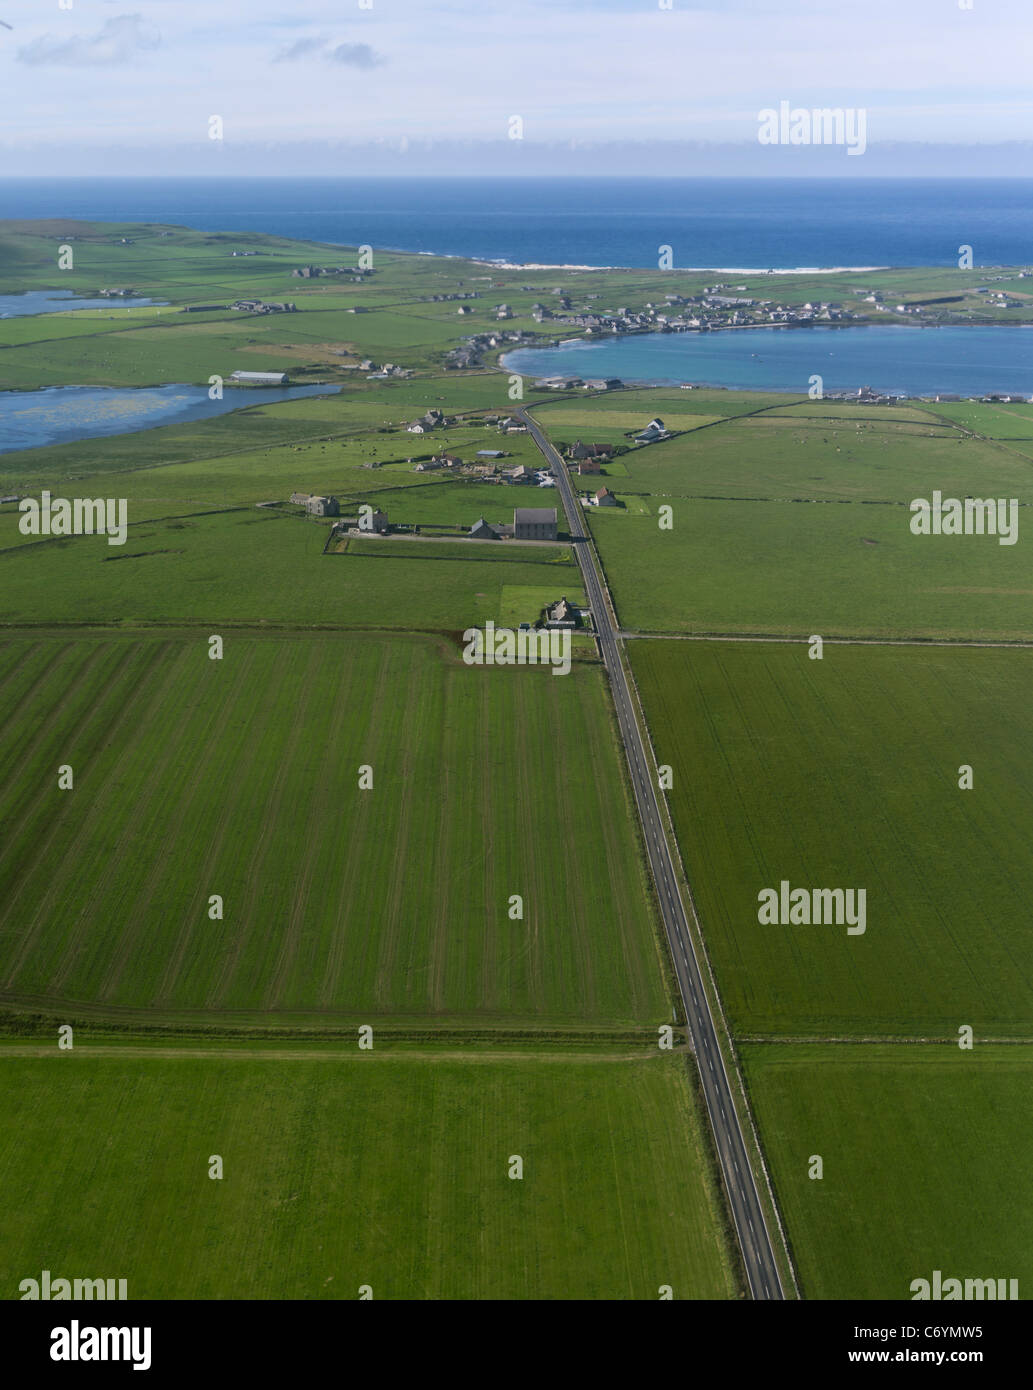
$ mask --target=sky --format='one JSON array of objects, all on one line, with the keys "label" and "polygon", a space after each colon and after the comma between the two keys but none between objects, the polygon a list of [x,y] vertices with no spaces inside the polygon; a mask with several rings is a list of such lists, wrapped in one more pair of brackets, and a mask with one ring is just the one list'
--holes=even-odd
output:
[{"label": "sky", "polygon": [[[0,174],[315,173],[329,156],[361,173],[481,170],[663,172],[665,155],[678,151],[679,172],[761,173],[791,159],[837,175],[922,170],[926,161],[961,159],[967,172],[1030,173],[1033,135],[1033,7],[1028,0],[684,0],[282,0],[0,0],[0,85]],[[849,158],[844,149],[766,149],[757,144],[758,112],[780,104],[867,111],[868,148],[863,158]]]}]

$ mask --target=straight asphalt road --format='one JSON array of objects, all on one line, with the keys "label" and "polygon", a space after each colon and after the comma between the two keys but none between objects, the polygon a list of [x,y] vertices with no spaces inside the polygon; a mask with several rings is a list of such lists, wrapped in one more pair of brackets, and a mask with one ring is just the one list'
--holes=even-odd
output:
[{"label": "straight asphalt road", "polygon": [[572,487],[565,464],[532,417],[523,409],[517,411],[556,478],[611,687],[651,868],[685,1010],[720,1165],[752,1295],[757,1299],[783,1299],[784,1295],[774,1251],[732,1096],[732,1091],[703,982],[658,803],[653,770],[636,720],[620,642],[613,624],[580,505]]}]

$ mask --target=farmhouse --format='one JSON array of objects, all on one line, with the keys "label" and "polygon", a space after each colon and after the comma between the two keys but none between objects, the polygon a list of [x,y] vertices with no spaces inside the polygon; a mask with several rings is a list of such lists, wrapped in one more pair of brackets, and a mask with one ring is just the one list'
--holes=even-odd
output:
[{"label": "farmhouse", "polygon": [[286,372],[239,371],[231,373],[231,380],[245,385],[284,386],[290,381]]},{"label": "farmhouse", "polygon": [[513,483],[529,483],[535,480],[536,475],[534,471],[526,466],[521,464],[508,471],[506,475]]},{"label": "farmhouse", "polygon": [[568,452],[568,457],[573,460],[579,460],[608,458],[613,452],[613,446],[602,444],[584,444],[579,438],[575,444]]},{"label": "farmhouse", "polygon": [[295,491],[290,496],[290,503],[296,505],[306,505],[311,495],[307,493]]},{"label": "farmhouse", "polygon": [[604,486],[594,494],[592,501],[595,506],[603,506],[614,507],[618,505],[617,500],[610,490]]},{"label": "farmhouse", "polygon": [[579,625],[581,620],[579,611],[564,595],[555,603],[546,607],[543,612],[542,619],[542,625],[548,629],[571,629]]},{"label": "farmhouse", "polygon": [[469,534],[470,538],[482,540],[499,540],[503,532],[502,528],[486,521],[482,516],[471,528]]},{"label": "farmhouse", "polygon": [[[406,427],[408,432],[419,434],[429,432],[438,426],[444,424],[444,417],[438,409],[432,408],[426,412],[424,416],[410,422]],[[389,370],[391,364],[385,364],[385,372]]]},{"label": "farmhouse", "polygon": [[578,465],[578,475],[597,475],[601,474],[601,467],[599,461],[593,458],[587,458],[580,461]]},{"label": "farmhouse", "polygon": [[307,498],[305,503],[306,511],[311,515],[322,517],[340,515],[339,503],[337,497],[313,495]]},{"label": "farmhouse", "polygon": [[438,470],[444,466],[442,458],[437,457],[424,459],[417,463],[414,471],[422,472]]},{"label": "farmhouse", "polygon": [[658,418],[654,418],[643,431],[635,436],[635,442],[648,443],[666,437],[668,433],[663,421]]},{"label": "farmhouse", "polygon": [[514,539],[533,540],[556,540],[558,535],[557,524],[557,508],[516,508],[514,512],[513,531]]}]

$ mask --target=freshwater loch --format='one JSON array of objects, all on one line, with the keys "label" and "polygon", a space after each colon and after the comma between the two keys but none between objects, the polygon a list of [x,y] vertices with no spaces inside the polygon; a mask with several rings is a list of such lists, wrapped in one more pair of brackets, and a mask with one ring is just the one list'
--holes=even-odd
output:
[{"label": "freshwater loch", "polygon": [[283,402],[314,395],[337,394],[337,385],[226,389],[221,400],[211,400],[206,386],[165,385],[156,387],[116,388],[89,386],[50,387],[35,391],[0,391],[0,454],[74,441],[131,433],[162,425],[190,422],[253,406]]},{"label": "freshwater loch", "polygon": [[42,290],[11,294],[0,294],[0,319],[64,312],[85,309],[105,309],[112,313],[119,309],[126,310],[136,307],[165,306],[169,301],[132,296],[89,298],[78,297],[68,290]]}]

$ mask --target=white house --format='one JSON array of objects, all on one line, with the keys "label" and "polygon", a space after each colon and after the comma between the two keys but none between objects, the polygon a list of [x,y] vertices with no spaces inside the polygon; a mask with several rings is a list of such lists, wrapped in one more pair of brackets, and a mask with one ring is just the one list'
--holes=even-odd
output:
[{"label": "white house", "polygon": [[658,418],[654,418],[641,433],[635,436],[636,442],[651,442],[666,437],[667,431],[663,421]]}]

